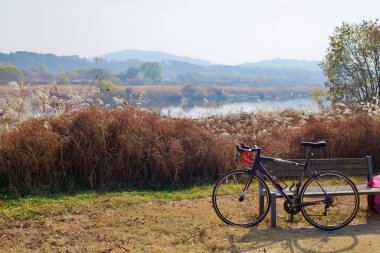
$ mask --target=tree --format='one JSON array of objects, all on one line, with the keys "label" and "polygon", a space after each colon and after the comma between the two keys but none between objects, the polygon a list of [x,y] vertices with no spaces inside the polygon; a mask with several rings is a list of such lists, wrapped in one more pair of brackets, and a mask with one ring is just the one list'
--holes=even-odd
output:
[{"label": "tree", "polygon": [[364,21],[358,24],[353,24],[343,23],[342,26],[336,28],[334,34],[330,37],[327,52],[324,59],[321,64],[324,72],[327,78],[325,84],[328,89],[331,96],[338,100],[365,101],[371,101],[374,97],[378,98],[380,91],[380,24],[378,20],[375,21]]},{"label": "tree", "polygon": [[39,64],[37,69],[38,73],[39,78],[46,81],[50,81],[54,80],[54,76],[44,64]]},{"label": "tree", "polygon": [[42,64],[37,65],[39,66],[35,66],[29,69],[23,70],[23,71],[25,78],[26,81],[32,83],[48,83],[54,81],[55,79],[54,75],[50,72],[46,66]]},{"label": "tree", "polygon": [[6,63],[1,63],[0,61],[0,85],[5,85],[9,83],[11,81],[19,81],[23,79],[23,76],[21,71],[14,65]]},{"label": "tree", "polygon": [[309,91],[309,95],[314,102],[317,103],[318,106],[323,109],[324,108],[328,93],[322,88],[314,88]]},{"label": "tree", "polygon": [[145,62],[140,68],[141,72],[142,71],[144,78],[149,79],[157,83],[161,81],[161,75],[162,69],[160,64],[156,62]]},{"label": "tree", "polygon": [[57,84],[68,84],[70,83],[70,79],[63,73],[61,73],[57,75]]},{"label": "tree", "polygon": [[88,70],[86,74],[86,78],[89,80],[95,79],[102,80],[111,80],[112,78],[112,73],[110,70],[95,68],[91,68],[93,69]]},{"label": "tree", "polygon": [[125,76],[129,79],[136,78],[139,72],[140,72],[139,68],[132,67],[130,68],[126,71]]},{"label": "tree", "polygon": [[128,79],[132,79],[136,78],[138,74],[140,71],[140,69],[139,68],[131,67],[132,68],[127,68],[129,69],[125,72],[119,75],[120,80],[124,82],[124,83],[128,82]]},{"label": "tree", "polygon": [[190,84],[185,84],[182,88],[181,90],[184,97],[186,98],[188,107],[189,106],[193,106],[191,105],[202,103],[207,96],[205,93],[198,88]]},{"label": "tree", "polygon": [[102,93],[103,92],[114,92],[121,91],[121,88],[113,83],[112,81],[108,80],[103,80],[99,82],[98,86]]}]

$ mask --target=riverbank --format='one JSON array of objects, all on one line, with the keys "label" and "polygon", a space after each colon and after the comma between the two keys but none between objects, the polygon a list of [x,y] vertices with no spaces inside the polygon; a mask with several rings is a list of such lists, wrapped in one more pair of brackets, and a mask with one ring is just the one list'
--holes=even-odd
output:
[{"label": "riverbank", "polygon": [[[313,110],[318,107],[309,100],[309,91],[314,87],[250,87],[228,86],[195,86],[191,85],[173,86],[164,85],[150,86],[122,86],[115,90],[102,91],[95,85],[26,85],[13,83],[9,86],[0,86],[0,115],[5,113],[5,117],[17,120],[23,120],[35,117],[56,115],[93,106],[100,108],[113,108],[127,105],[159,111],[166,115],[174,111],[181,111],[182,115],[190,114],[189,117],[198,117],[204,115],[203,111],[216,110],[216,113],[238,112],[238,106],[246,108],[253,108],[274,110],[278,109],[303,107],[307,109],[309,106]],[[189,110],[195,112],[182,113]],[[251,109],[244,112],[252,112]]]}]

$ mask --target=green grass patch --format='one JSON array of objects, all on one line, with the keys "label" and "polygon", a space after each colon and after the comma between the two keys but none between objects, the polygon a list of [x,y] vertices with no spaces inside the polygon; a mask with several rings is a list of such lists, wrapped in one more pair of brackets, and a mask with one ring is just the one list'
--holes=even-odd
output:
[{"label": "green grass patch", "polygon": [[211,197],[213,185],[196,186],[180,189],[166,189],[158,191],[153,190],[127,189],[121,191],[107,192],[85,192],[73,194],[41,194],[37,196],[16,197],[6,198],[0,201],[0,219],[14,219],[23,220],[34,219],[42,216],[51,215],[64,212],[74,212],[80,209],[93,206],[111,208],[114,206],[128,206],[153,201],[161,201],[166,202],[187,199],[194,199]]},{"label": "green grass patch", "polygon": [[[206,184],[208,185],[194,186],[179,189],[175,188],[169,188],[161,190],[143,189],[128,188],[123,190],[116,191],[102,192],[84,191],[72,194],[59,194],[39,193],[24,197],[10,196],[1,194],[0,201],[0,220],[13,219],[22,220],[35,219],[39,217],[69,212],[75,212],[83,208],[100,207],[107,208],[129,206],[154,201],[168,202],[173,201],[189,199],[211,198],[213,188],[214,184]],[[356,183],[363,183],[364,178],[360,177],[350,178]],[[222,192],[227,194],[235,188],[231,189],[224,188]],[[285,182],[291,184],[290,179]],[[274,188],[269,185],[270,189]]]}]

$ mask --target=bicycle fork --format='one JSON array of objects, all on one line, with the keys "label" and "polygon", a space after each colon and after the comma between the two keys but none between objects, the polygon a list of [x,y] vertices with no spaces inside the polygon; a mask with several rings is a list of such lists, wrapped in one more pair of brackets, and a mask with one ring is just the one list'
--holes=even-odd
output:
[{"label": "bicycle fork", "polygon": [[244,200],[245,194],[248,189],[250,184],[251,184],[253,178],[253,174],[251,174],[250,173],[249,178],[246,183],[242,192],[239,197],[239,202],[242,202]]}]

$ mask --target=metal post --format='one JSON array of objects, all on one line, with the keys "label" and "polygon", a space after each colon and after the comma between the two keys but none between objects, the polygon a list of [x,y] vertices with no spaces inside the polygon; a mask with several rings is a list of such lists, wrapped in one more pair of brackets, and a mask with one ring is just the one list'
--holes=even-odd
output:
[{"label": "metal post", "polygon": [[[262,185],[263,184],[259,184],[259,215],[262,215],[264,212],[264,189]],[[260,172],[257,173],[260,178],[263,179],[263,174]]]},{"label": "metal post", "polygon": [[365,157],[367,158],[368,168],[368,182],[373,176],[373,172],[372,157],[370,156]]},{"label": "metal post", "polygon": [[276,192],[272,192],[270,193],[271,199],[271,225],[272,227],[276,227]]}]

